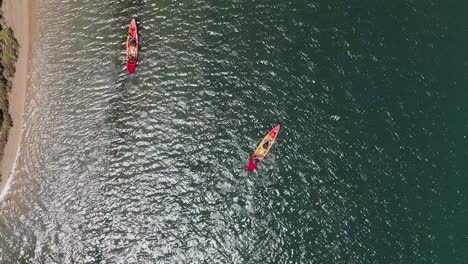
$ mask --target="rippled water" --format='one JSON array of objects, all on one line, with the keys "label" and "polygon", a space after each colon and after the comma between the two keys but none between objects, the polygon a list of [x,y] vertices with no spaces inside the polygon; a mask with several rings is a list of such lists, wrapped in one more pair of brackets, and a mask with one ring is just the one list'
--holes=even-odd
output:
[{"label": "rippled water", "polygon": [[[86,1],[42,0],[40,8],[41,39],[33,60],[33,86],[20,162],[9,195],[0,205],[0,263],[467,263],[467,136],[468,129],[466,57],[466,38],[451,29],[466,25],[464,15],[437,1],[418,3],[414,1],[156,1]],[[127,26],[132,16],[138,18],[142,40],[139,66],[134,76],[127,75],[123,59]],[[247,160],[264,134],[277,123],[283,127],[277,142],[266,160],[255,173],[246,173]]]}]

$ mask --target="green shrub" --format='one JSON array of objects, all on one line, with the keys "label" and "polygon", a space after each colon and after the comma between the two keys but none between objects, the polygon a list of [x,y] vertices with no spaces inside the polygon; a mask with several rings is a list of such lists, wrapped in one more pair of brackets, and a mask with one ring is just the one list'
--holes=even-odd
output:
[{"label": "green shrub", "polygon": [[6,115],[3,121],[2,127],[1,129],[1,133],[7,135],[5,136],[9,136],[7,134],[11,128],[13,124],[12,125],[12,120],[10,115]]},{"label": "green shrub", "polygon": [[6,66],[7,65],[11,65],[15,63],[17,58],[17,52],[18,44],[15,38],[14,37],[12,30],[10,28],[4,27],[0,32],[0,39],[2,43],[2,64]]}]

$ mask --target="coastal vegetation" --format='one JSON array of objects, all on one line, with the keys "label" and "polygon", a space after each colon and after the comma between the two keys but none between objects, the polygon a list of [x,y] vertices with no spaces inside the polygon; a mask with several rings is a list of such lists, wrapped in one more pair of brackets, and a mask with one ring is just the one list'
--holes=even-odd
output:
[{"label": "coastal vegetation", "polygon": [[0,72],[2,73],[0,76],[0,125],[1,123],[0,132],[0,160],[3,156],[5,147],[8,137],[9,131],[13,124],[9,111],[9,94],[11,90],[13,77],[15,72],[15,65],[18,53],[18,43],[14,36],[13,31],[6,24],[4,19],[0,17]]}]

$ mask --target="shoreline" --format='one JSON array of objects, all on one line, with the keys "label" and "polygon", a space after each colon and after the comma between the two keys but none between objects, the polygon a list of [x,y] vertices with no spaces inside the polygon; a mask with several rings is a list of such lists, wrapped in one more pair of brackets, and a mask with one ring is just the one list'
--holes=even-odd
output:
[{"label": "shoreline", "polygon": [[16,71],[12,83],[12,88],[9,97],[9,111],[14,125],[11,127],[1,163],[0,171],[2,178],[0,182],[0,201],[5,197],[9,189],[19,155],[21,139],[23,132],[26,96],[26,92],[31,86],[31,81],[30,77],[32,46],[35,34],[35,28],[34,24],[36,16],[36,1],[24,0],[3,0],[2,6],[3,16],[8,26],[12,29],[14,36],[19,44],[17,61],[15,67]]}]

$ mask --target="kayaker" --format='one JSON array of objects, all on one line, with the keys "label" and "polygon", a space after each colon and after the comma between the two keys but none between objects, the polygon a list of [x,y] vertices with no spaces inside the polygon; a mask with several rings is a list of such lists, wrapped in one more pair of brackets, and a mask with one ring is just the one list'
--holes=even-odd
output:
[{"label": "kayaker", "polygon": [[257,164],[261,161],[260,160],[258,156],[255,156],[253,160],[254,165],[255,164]]},{"label": "kayaker", "polygon": [[270,141],[266,140],[268,141],[265,141],[264,145],[263,143],[263,148],[266,149],[269,147]]},{"label": "kayaker", "polygon": [[130,39],[130,45],[132,46],[136,46],[137,42],[135,37],[132,36]]},{"label": "kayaker", "polygon": [[129,63],[133,64],[135,60],[135,56],[134,56],[130,54],[128,57]]}]

